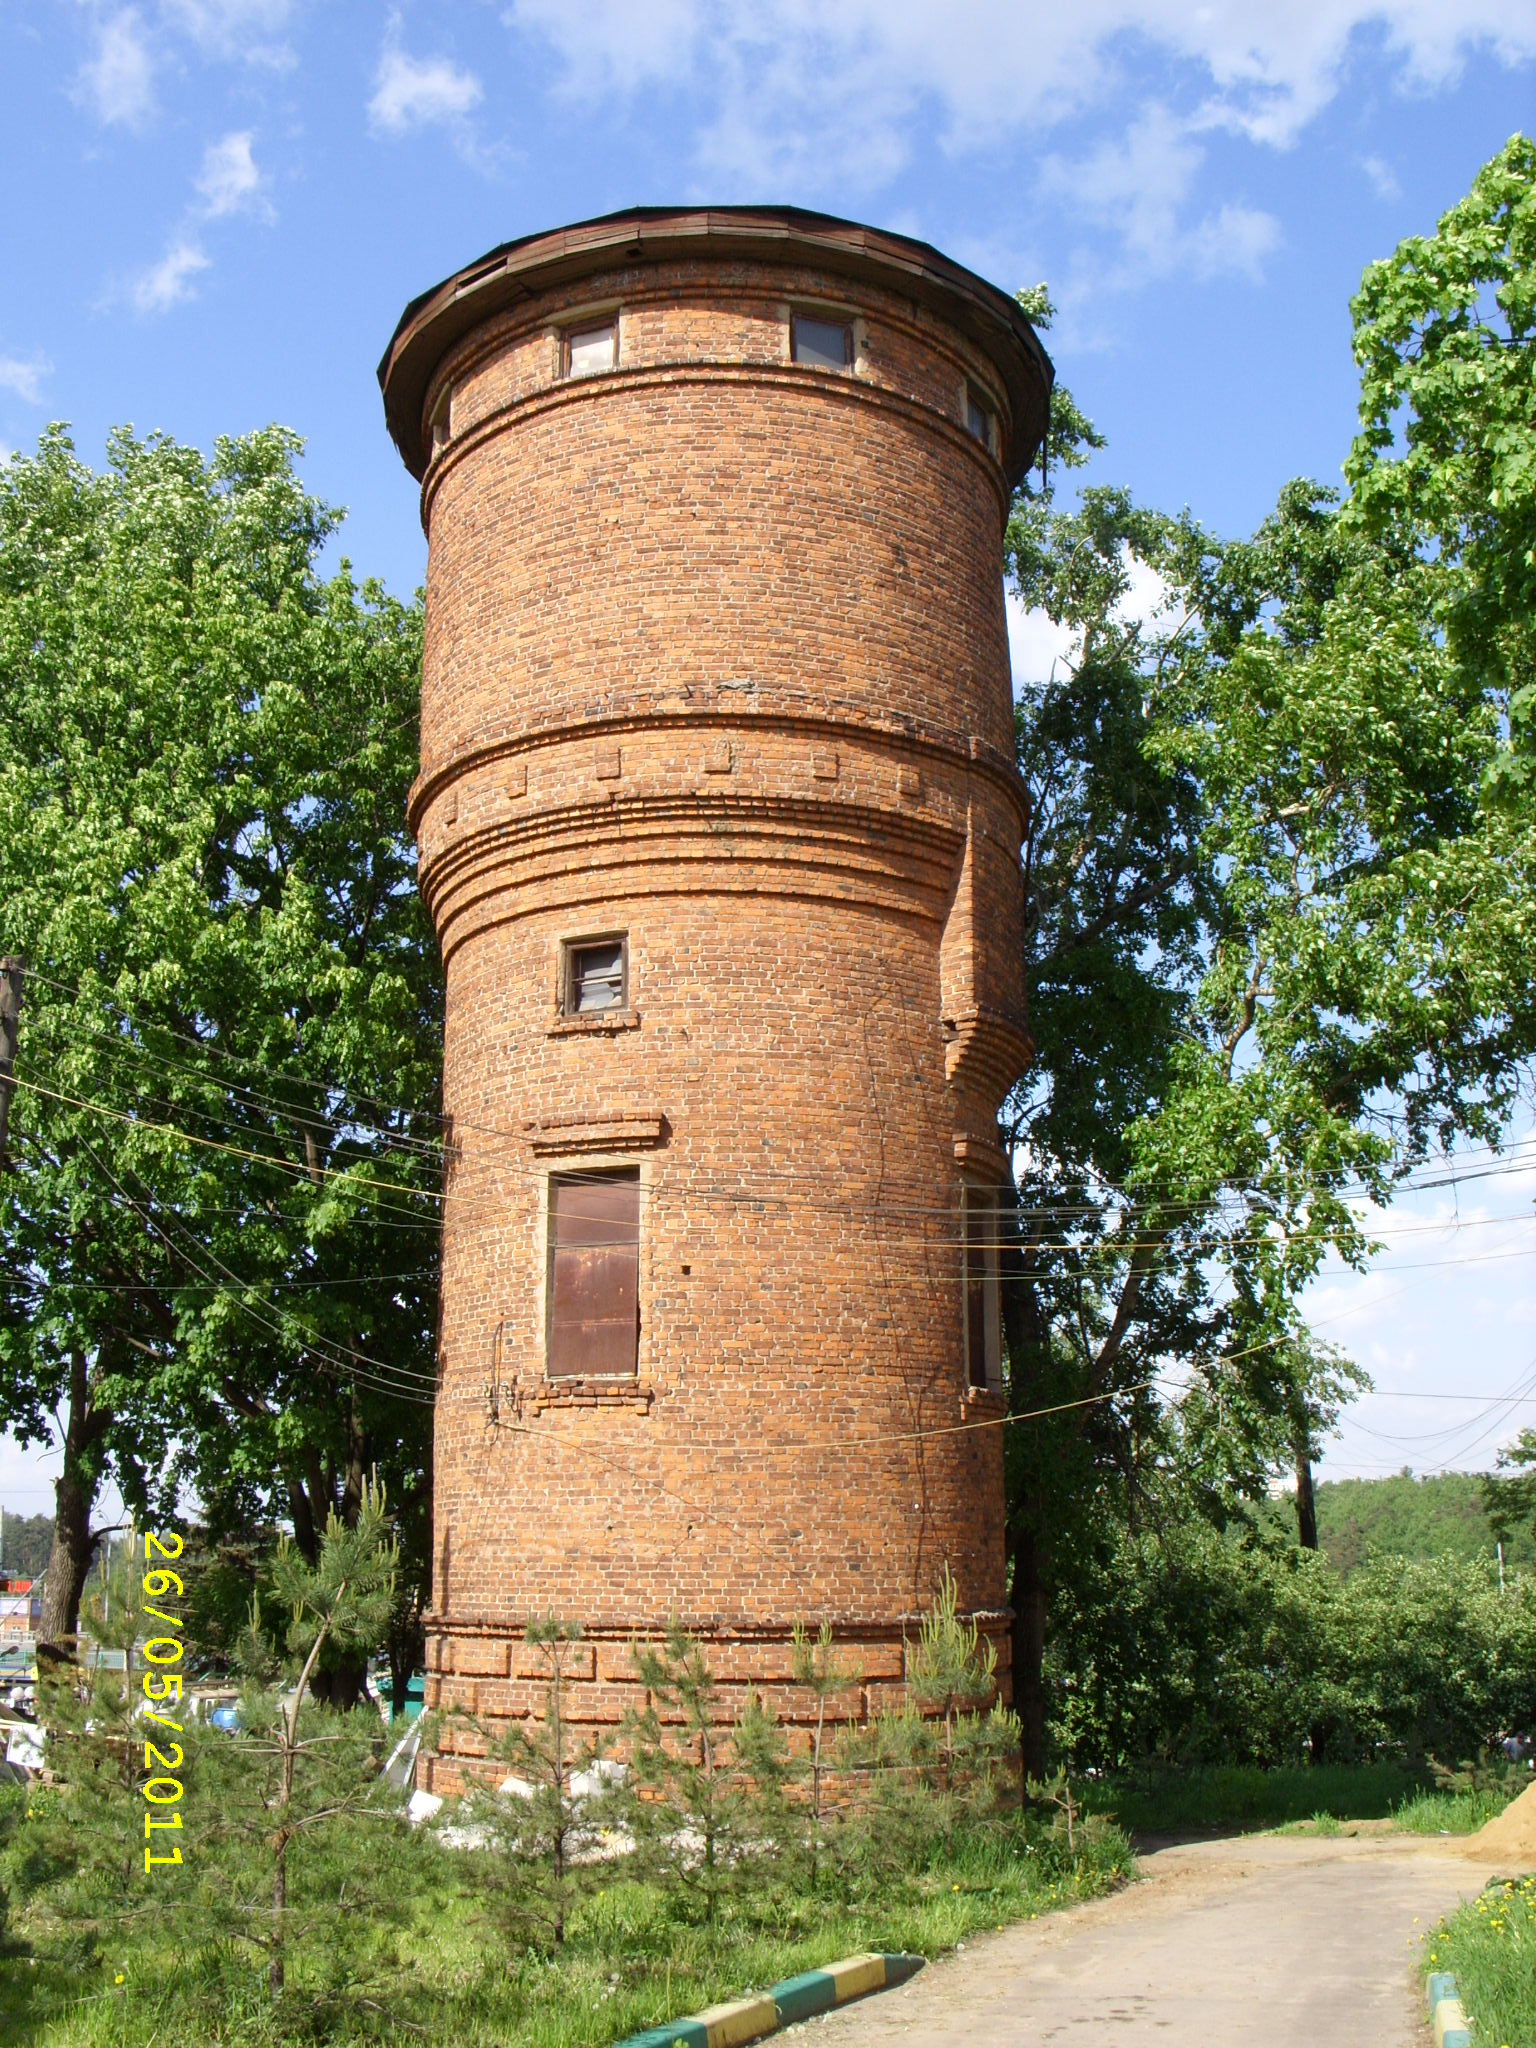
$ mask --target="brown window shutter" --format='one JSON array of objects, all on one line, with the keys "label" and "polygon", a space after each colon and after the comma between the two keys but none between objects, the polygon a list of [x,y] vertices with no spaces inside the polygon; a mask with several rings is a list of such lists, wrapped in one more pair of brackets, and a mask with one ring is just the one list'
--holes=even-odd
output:
[{"label": "brown window shutter", "polygon": [[550,1188],[550,1257],[548,1373],[552,1377],[633,1375],[637,1370],[638,1317],[639,1175],[637,1170],[552,1177]]}]

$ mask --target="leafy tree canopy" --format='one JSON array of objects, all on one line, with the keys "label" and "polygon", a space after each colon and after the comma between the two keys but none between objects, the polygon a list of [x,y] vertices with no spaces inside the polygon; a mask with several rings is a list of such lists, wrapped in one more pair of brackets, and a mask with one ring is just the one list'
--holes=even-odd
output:
[{"label": "leafy tree canopy", "polygon": [[93,474],[58,427],[0,471],[0,946],[29,960],[11,1127],[13,1170],[0,1179],[0,1418],[27,1440],[61,1434],[65,1453],[44,1637],[69,1636],[91,1551],[90,1504],[109,1475],[135,1508],[170,1511],[181,1481],[194,1484],[214,1530],[285,1514],[310,1557],[332,1506],[355,1516],[370,1462],[391,1481],[407,1545],[424,1554],[436,1269],[438,969],[403,833],[404,798],[417,756],[421,610],[317,565],[340,515],[305,493],[294,471],[299,442],[280,428],[217,444],[211,459],[162,437],[112,436],[106,470]]}]

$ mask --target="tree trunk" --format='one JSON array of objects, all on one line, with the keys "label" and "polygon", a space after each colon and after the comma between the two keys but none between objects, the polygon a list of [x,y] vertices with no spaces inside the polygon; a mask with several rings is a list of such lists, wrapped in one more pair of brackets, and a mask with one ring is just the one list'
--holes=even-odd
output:
[{"label": "tree trunk", "polygon": [[98,1542],[90,1531],[90,1517],[99,1482],[99,1447],[111,1417],[91,1408],[88,1373],[83,1352],[71,1353],[68,1408],[63,1447],[63,1466],[55,1487],[56,1504],[53,1539],[44,1582],[38,1638],[38,1656],[42,1663],[56,1665],[73,1658],[81,1601]]},{"label": "tree trunk", "polygon": [[273,1931],[269,1965],[269,1995],[275,2001],[281,1998],[285,1984],[284,1922],[286,1910],[286,1854],[288,1839],[286,1830],[280,1830],[274,1842],[273,1913]]},{"label": "tree trunk", "polygon": [[1298,1427],[1293,1440],[1296,1486],[1296,1508],[1299,1544],[1303,1548],[1315,1552],[1319,1549],[1315,1496],[1312,1469],[1310,1436],[1304,1427]]},{"label": "tree trunk", "polygon": [[1044,1778],[1046,1769],[1046,1694],[1043,1672],[1048,1604],[1048,1590],[1039,1540],[1032,1531],[1015,1531],[1012,1538],[1013,1568],[1011,1629],[1013,1704],[1021,1725],[1021,1760],[1025,1780]]}]

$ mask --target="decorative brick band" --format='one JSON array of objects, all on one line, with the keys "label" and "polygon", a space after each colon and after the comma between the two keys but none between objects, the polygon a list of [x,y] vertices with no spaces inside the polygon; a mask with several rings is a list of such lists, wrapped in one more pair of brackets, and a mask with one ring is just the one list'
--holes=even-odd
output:
[{"label": "decorative brick band", "polygon": [[736,2048],[875,1992],[906,1982],[923,1967],[924,1957],[908,1954],[868,1953],[850,1957],[823,1970],[811,1971],[774,1985],[770,1991],[751,1998],[725,2003],[627,2037],[617,2048]]},{"label": "decorative brick band", "polygon": [[1454,1977],[1448,1973],[1433,1973],[1427,1979],[1427,1995],[1436,2048],[1474,2048],[1474,2038],[1470,2022],[1456,1993]]}]

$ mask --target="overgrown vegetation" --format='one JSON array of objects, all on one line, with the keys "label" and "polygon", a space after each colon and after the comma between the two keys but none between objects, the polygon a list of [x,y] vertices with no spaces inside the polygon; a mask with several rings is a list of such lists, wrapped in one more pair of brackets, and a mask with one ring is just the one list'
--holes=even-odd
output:
[{"label": "overgrown vegetation", "polygon": [[1536,1875],[1497,1881],[1440,1923],[1423,1941],[1421,1960],[1424,1971],[1448,1971],[1455,1976],[1458,1995],[1471,2020],[1475,2040],[1495,2048],[1520,2048],[1532,2038],[1532,2019],[1536,2012]]},{"label": "overgrown vegetation", "polygon": [[1121,1537],[1102,1553],[1104,1574],[1076,1577],[1063,1599],[1048,1669],[1055,1708],[1051,1731],[1060,1753],[1076,1767],[1115,1772],[1234,1763],[1278,1765],[1387,1759],[1414,1766],[1472,1758],[1504,1734],[1536,1729],[1536,1583],[1509,1584],[1502,1595],[1492,1563],[1376,1557],[1345,1580],[1314,1553],[1232,1537],[1195,1522]]},{"label": "overgrown vegetation", "polygon": [[1399,1831],[1418,1834],[1469,1834],[1493,1817],[1531,1781],[1529,1772],[1493,1766],[1456,1775],[1387,1761],[1349,1765],[1217,1765],[1142,1773],[1121,1779],[1085,1778],[1078,1783],[1086,1810],[1113,1818],[1133,1836],[1236,1833],[1325,1822],[1388,1822]]},{"label": "overgrown vegetation", "polygon": [[[167,2034],[208,2043],[290,2040],[593,2043],[872,1945],[935,1952],[972,1930],[1100,1892],[1129,1871],[1129,1847],[1111,1823],[1046,1807],[1024,1815],[1006,1761],[1017,1748],[1017,1725],[991,1702],[996,1683],[986,1644],[957,1612],[950,1580],[913,1648],[917,1682],[907,1707],[792,1753],[786,1729],[750,1689],[730,1717],[702,1648],[680,1628],[634,1654],[647,1702],[621,1729],[622,1770],[568,1726],[567,1680],[581,1631],[551,1615],[528,1625],[527,1646],[544,1670],[543,1717],[530,1723],[458,1722],[480,1732],[481,1781],[428,1827],[411,1828],[381,1774],[383,1736],[376,1714],[311,1703],[306,1684],[328,1645],[363,1653],[387,1631],[397,1557],[382,1493],[367,1484],[355,1523],[331,1516],[313,1566],[289,1543],[269,1563],[269,1593],[288,1615],[282,1643],[272,1641],[255,1601],[243,1653],[251,1674],[237,1731],[227,1736],[181,1716],[173,1762],[187,1785],[176,1836],[184,1861],[144,1879],[139,1756],[147,1724],[133,1722],[137,1564],[123,1545],[89,1618],[129,1652],[129,1671],[113,1675],[61,1665],[50,1681],[54,1785],[0,1800],[0,1896],[15,1902],[13,1966],[0,1993],[0,2033],[53,2048],[137,2048]],[[801,1635],[813,1706],[848,1669],[831,1635]]]}]

